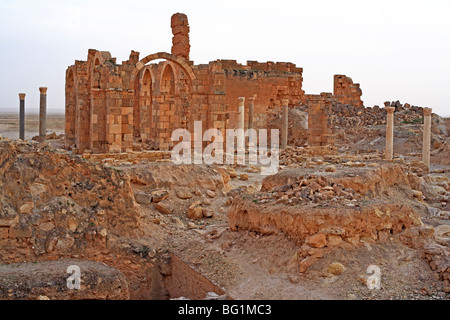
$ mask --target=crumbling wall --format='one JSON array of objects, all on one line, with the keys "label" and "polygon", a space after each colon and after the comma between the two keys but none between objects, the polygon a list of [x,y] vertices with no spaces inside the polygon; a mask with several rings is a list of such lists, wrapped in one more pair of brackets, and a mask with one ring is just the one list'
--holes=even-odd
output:
[{"label": "crumbling wall", "polygon": [[362,99],[361,101],[362,91],[359,84],[354,84],[351,78],[344,75],[334,75],[334,97],[337,101],[337,102],[341,103],[345,105],[350,105],[358,107],[362,107],[363,103]]},{"label": "crumbling wall", "polygon": [[12,142],[8,140],[0,140],[0,262],[5,264],[65,259],[69,258],[102,262],[121,271],[126,277],[129,284],[129,291],[132,299],[149,298],[152,281],[151,276],[147,271],[154,267],[154,262],[149,254],[150,249],[134,244],[135,239],[144,233],[140,228],[140,207],[135,203],[128,176],[124,174],[81,159],[56,152],[49,147],[40,147],[21,142]]},{"label": "crumbling wall", "polygon": [[185,14],[177,13],[172,16],[171,21],[171,25],[173,36],[172,44],[173,42],[171,53],[175,55],[180,56],[188,60],[189,60],[190,45],[189,40],[189,32],[190,30],[187,17]]}]

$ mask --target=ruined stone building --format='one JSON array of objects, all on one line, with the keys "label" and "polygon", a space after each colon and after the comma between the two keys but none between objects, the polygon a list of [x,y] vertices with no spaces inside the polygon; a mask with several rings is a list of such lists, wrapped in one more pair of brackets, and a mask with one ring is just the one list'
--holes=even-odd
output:
[{"label": "ruined stone building", "polygon": [[[238,99],[255,97],[254,106],[254,129],[267,128],[268,115],[273,109],[281,106],[283,99],[288,99],[290,108],[300,105],[309,105],[309,145],[325,145],[331,142],[332,133],[327,122],[327,108],[334,102],[362,107],[361,92],[358,84],[354,84],[350,78],[342,75],[335,76],[334,94],[324,93],[320,95],[307,95],[302,89],[302,69],[292,63],[248,61],[245,66],[233,60],[217,60],[206,64],[196,65],[190,60],[189,27],[186,15],[177,13],[172,16],[171,22],[173,41],[171,53],[161,52],[141,57],[138,52],[132,51],[128,60],[119,64],[107,51],[89,50],[87,61],[77,61],[66,70],[66,148],[71,148],[76,153],[117,153],[131,151],[143,145],[153,149],[168,150],[172,147],[171,136],[174,129],[183,128],[193,131],[194,121],[203,121],[203,130],[214,128],[224,131],[228,128],[236,128],[238,121]],[[148,64],[157,59],[164,59],[164,62]]]}]

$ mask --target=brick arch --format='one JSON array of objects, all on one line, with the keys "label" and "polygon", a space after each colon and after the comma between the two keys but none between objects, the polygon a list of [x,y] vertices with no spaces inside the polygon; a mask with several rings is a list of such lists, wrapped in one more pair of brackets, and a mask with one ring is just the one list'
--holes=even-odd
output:
[{"label": "brick arch", "polygon": [[191,81],[196,79],[196,77],[192,68],[188,63],[187,60],[181,57],[164,52],[161,52],[153,54],[147,56],[138,62],[134,71],[133,72],[133,76],[136,76],[142,68],[144,68],[147,63],[153,60],[162,59],[163,59],[174,62],[176,64],[177,64],[188,74]]}]

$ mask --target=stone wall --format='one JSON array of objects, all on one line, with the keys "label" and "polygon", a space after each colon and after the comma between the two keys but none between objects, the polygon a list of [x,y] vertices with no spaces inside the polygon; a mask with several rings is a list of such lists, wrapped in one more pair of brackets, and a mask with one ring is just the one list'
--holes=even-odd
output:
[{"label": "stone wall", "polygon": [[[141,58],[139,52],[132,51],[128,60],[119,65],[109,52],[89,49],[87,61],[78,61],[68,68],[66,75],[66,148],[71,149],[76,153],[118,153],[136,150],[170,150],[174,144],[171,140],[172,131],[179,128],[185,128],[193,132],[195,121],[202,121],[204,130],[215,128],[225,133],[227,128],[236,129],[238,122],[238,105],[240,96],[246,98],[245,124],[248,128],[248,98],[254,98],[254,129],[267,129],[274,113],[278,113],[284,99],[288,99],[290,108],[311,103],[312,132],[310,138],[312,145],[325,145],[332,142],[328,115],[311,94],[308,100],[303,89],[303,69],[290,62],[266,62],[248,61],[246,65],[233,60],[216,60],[208,64],[196,65],[189,59],[189,25],[185,14],[174,14],[171,21],[173,37],[172,54],[161,52]],[[338,74],[335,78],[335,94],[326,94],[328,100],[362,107],[361,92],[358,84],[354,84],[350,78]],[[147,64],[158,59],[166,60],[157,64]]]},{"label": "stone wall", "polygon": [[361,100],[362,92],[359,84],[354,84],[352,79],[344,75],[334,75],[334,96],[336,100],[340,103],[359,107],[363,107],[363,101]]}]

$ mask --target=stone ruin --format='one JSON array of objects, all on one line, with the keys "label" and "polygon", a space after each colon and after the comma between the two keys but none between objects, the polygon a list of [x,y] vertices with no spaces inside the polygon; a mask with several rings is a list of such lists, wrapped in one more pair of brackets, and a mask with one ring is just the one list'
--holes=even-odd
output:
[{"label": "stone ruin", "polygon": [[[244,66],[233,60],[217,60],[204,65],[195,65],[190,59],[189,24],[185,14],[172,15],[173,44],[171,53],[160,52],[141,58],[138,52],[132,51],[129,60],[119,65],[109,52],[89,50],[87,61],[78,61],[67,69],[65,147],[74,153],[52,149],[46,141],[46,88],[41,88],[39,142],[0,140],[0,299],[173,299],[179,297],[197,299],[268,298],[296,298],[297,287],[303,288],[302,298],[323,298],[324,293],[333,298],[356,299],[355,293],[346,294],[355,281],[368,285],[362,270],[374,262],[382,267],[387,284],[376,298],[406,298],[402,293],[389,289],[399,284],[410,297],[422,299],[430,289],[444,299],[450,291],[450,187],[448,154],[450,123],[433,114],[431,109],[386,101],[385,108],[364,106],[360,86],[344,75],[334,76],[334,93],[306,94],[302,89],[302,70],[291,63],[249,61]],[[171,133],[178,128],[193,130],[194,121],[203,121],[203,129],[253,128],[258,129],[282,128],[280,173],[262,179],[259,166],[205,166],[175,165],[170,161]],[[83,291],[74,292],[65,287],[66,265],[79,265],[86,273]],[[20,94],[20,137],[24,135],[24,114],[25,94]],[[395,280],[406,272],[419,277],[405,285]],[[422,154],[407,154],[404,144],[418,152],[422,143]],[[439,159],[443,166],[431,169],[430,156],[435,165]],[[315,280],[310,288],[303,279]],[[147,64],[158,59],[166,60],[157,64]],[[336,288],[319,287],[334,283]],[[275,285],[267,290],[269,281]]]},{"label": "stone ruin", "polygon": [[[120,153],[145,149],[168,150],[172,147],[171,134],[175,129],[185,128],[193,132],[194,121],[203,121],[203,130],[214,128],[224,131],[237,128],[239,115],[239,98],[244,96],[253,108],[245,107],[245,129],[250,125],[255,129],[268,128],[269,114],[275,109],[282,106],[286,98],[290,108],[301,105],[309,106],[311,128],[309,140],[311,146],[321,146],[333,143],[333,136],[327,117],[332,103],[363,106],[361,88],[345,75],[335,75],[334,93],[323,93],[319,95],[306,94],[302,89],[303,69],[290,62],[266,62],[248,61],[246,65],[240,64],[233,60],[216,60],[206,64],[195,65],[189,58],[189,27],[186,15],[178,13],[172,16],[171,22],[173,41],[171,53],[161,52],[141,57],[139,52],[132,51],[128,60],[118,64],[108,51],[89,50],[87,61],[78,61],[66,71],[66,135],[65,146],[78,154]],[[158,59],[166,60],[156,64],[147,64]]]}]

